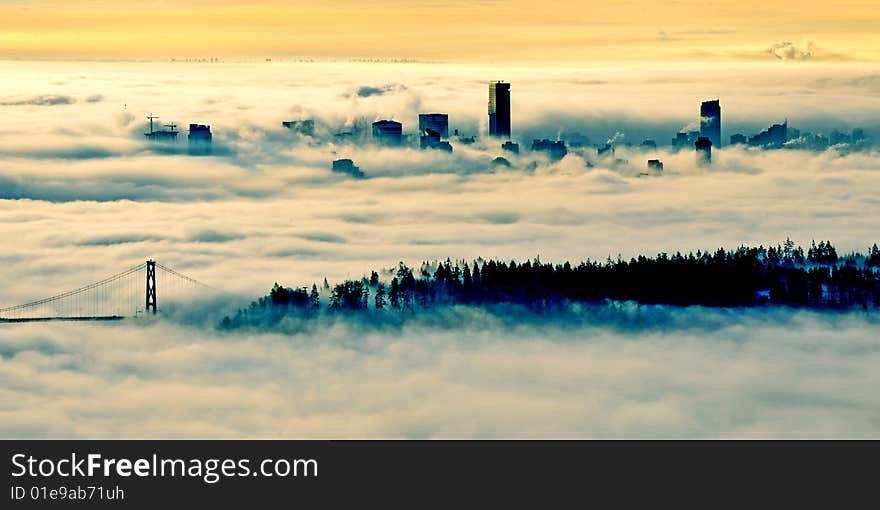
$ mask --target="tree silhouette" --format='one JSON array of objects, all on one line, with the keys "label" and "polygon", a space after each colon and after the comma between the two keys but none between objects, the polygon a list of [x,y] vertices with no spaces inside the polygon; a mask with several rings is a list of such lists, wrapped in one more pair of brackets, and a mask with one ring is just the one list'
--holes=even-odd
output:
[{"label": "tree silhouette", "polygon": [[383,283],[377,283],[377,288],[374,300],[374,305],[376,310],[384,310],[387,304],[386,299],[386,293],[385,288]]},{"label": "tree silhouette", "polygon": [[[409,313],[452,304],[487,306],[504,303],[518,305],[537,311],[556,309],[569,303],[603,303],[607,300],[683,306],[693,305],[735,307],[763,305],[827,308],[876,307],[880,302],[880,251],[876,242],[865,256],[854,252],[842,258],[829,241],[812,242],[807,253],[788,239],[783,245],[769,248],[741,246],[735,249],[668,254],[660,253],[653,257],[640,255],[629,260],[608,258],[605,262],[585,261],[573,266],[569,261],[555,265],[543,262],[538,258],[525,262],[490,260],[423,263],[420,269],[421,277],[415,278],[411,269],[401,261],[387,288],[374,270],[369,279],[350,280],[336,285],[330,294],[327,310],[333,312],[363,312],[368,310],[370,288],[374,288],[374,309]],[[275,323],[288,314],[314,315],[321,304],[317,287],[293,289],[276,283],[267,295],[222,321],[221,327]]]},{"label": "tree silhouette", "polygon": [[313,310],[318,310],[320,307],[320,296],[316,284],[313,283],[309,297],[310,305]]}]

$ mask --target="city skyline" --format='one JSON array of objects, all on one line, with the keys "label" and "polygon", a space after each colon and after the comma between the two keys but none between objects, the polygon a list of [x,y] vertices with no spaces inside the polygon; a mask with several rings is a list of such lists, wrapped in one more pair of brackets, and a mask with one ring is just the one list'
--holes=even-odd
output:
[{"label": "city skyline", "polygon": [[[788,116],[782,124],[776,123],[750,137],[739,131],[729,136],[730,146],[746,145],[763,149],[791,148],[813,150],[824,150],[832,146],[854,146],[861,149],[867,149],[873,146],[862,127],[854,127],[850,133],[842,132],[835,128],[826,135],[824,131],[803,133],[797,128],[788,129]],[[697,130],[690,130],[688,125],[677,131],[670,144],[675,151],[694,148],[701,163],[711,163],[711,150],[722,148],[722,123],[720,98],[700,102]],[[512,134],[510,83],[500,80],[489,82],[487,132],[488,139],[503,139],[502,149],[519,155],[519,146]],[[449,140],[449,113],[418,113],[418,129],[416,133],[420,149],[440,149],[452,153],[453,147]],[[561,159],[568,152],[563,134],[575,136],[571,146],[580,148],[590,145],[598,150],[598,155],[613,153],[619,137],[626,138],[626,133],[615,130],[614,136],[605,143],[588,143],[589,139],[578,132],[566,133],[558,131],[555,140],[532,138],[532,152],[547,152],[553,154],[552,159]],[[387,147],[405,147],[414,143],[407,123],[384,118],[377,112],[369,141]],[[190,154],[211,154],[204,143],[209,147],[212,139],[209,126],[190,123]],[[367,121],[365,117],[349,125],[336,126],[342,130],[332,135],[336,143],[355,143],[366,140],[363,130]],[[315,135],[315,118],[302,118],[280,122],[284,128],[322,143],[321,138]],[[159,119],[151,114],[147,118],[150,122],[149,132],[143,134],[148,140],[170,142],[177,141],[176,123],[160,124],[171,129],[154,130],[153,121]],[[482,133],[473,133],[468,137],[456,128],[453,133],[457,142],[471,145]],[[658,150],[658,145],[654,137],[648,136],[637,146],[643,150]],[[662,161],[654,159],[648,161],[649,169],[663,169]],[[365,87],[366,91],[381,90],[381,87]],[[633,146],[633,142],[625,142],[625,146]],[[192,134],[194,128],[201,133]]]},{"label": "city skyline", "polygon": [[[549,9],[534,0],[491,1],[474,3],[457,0],[442,3],[389,0],[369,1],[339,0],[318,6],[306,1],[259,0],[251,3],[240,0],[119,1],[99,0],[7,0],[0,3],[0,56],[7,58],[193,58],[278,57],[415,59],[449,61],[560,62],[632,60],[738,61],[761,60],[880,61],[880,43],[877,38],[880,16],[874,1],[846,0],[832,4],[783,0],[768,5],[762,2],[721,0],[710,5],[694,0],[665,3],[620,2],[612,4],[563,0]],[[420,37],[425,20],[431,20],[431,37]],[[517,44],[524,31],[531,37],[527,46]]]}]

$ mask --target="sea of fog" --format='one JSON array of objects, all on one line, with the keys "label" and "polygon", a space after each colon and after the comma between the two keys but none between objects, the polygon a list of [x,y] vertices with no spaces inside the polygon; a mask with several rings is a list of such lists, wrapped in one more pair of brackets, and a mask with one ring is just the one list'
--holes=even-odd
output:
[{"label": "sea of fog", "polygon": [[393,328],[374,328],[343,320],[295,335],[254,332],[220,333],[170,320],[105,324],[36,324],[0,326],[0,437],[287,437],[408,438],[713,437],[877,437],[880,427],[879,371],[880,345],[877,317],[855,313],[839,314],[770,309],[739,311],[694,308],[632,307],[578,321],[539,321],[492,317],[473,309],[446,310],[445,321],[416,319]]},{"label": "sea of fog", "polygon": [[[358,277],[405,262],[416,267],[424,260],[492,258],[558,262],[739,246],[830,239],[841,254],[880,242],[880,152],[868,151],[760,151],[726,147],[714,151],[711,168],[698,167],[693,152],[670,153],[667,142],[677,130],[694,128],[700,101],[721,97],[724,140],[736,131],[751,134],[785,119],[803,131],[863,130],[880,142],[880,67],[842,64],[572,66],[527,68],[466,65],[263,62],[200,63],[2,61],[0,110],[0,308],[56,294],[119,272],[150,258],[228,292],[224,310],[242,306],[278,282],[291,287]],[[246,332],[219,334],[208,320],[169,320],[145,323],[0,325],[0,436],[512,437],[876,436],[880,423],[876,394],[877,327],[870,316],[762,310],[753,312],[685,309],[671,321],[644,319],[651,327],[626,327],[618,321],[500,323],[471,317],[453,328],[419,320],[397,329],[366,329],[346,321],[295,335]],[[357,121],[395,118],[413,135],[419,112],[444,111],[464,136],[485,132],[488,80],[511,81],[514,137],[524,149],[520,157],[502,153],[496,141],[455,146],[454,153],[317,143],[280,127],[283,120],[314,118],[321,140]],[[171,149],[148,145],[143,138],[150,113],[164,122],[210,124],[214,135],[214,156],[187,156],[184,143]],[[527,152],[532,138],[573,138],[577,133],[596,143],[619,141],[611,159],[586,149],[554,162]],[[363,180],[331,172],[330,161],[350,157],[367,175]],[[664,175],[642,177],[648,157],[664,160]],[[658,150],[631,149],[648,136],[661,144]],[[511,160],[510,169],[490,165],[501,154]]]}]

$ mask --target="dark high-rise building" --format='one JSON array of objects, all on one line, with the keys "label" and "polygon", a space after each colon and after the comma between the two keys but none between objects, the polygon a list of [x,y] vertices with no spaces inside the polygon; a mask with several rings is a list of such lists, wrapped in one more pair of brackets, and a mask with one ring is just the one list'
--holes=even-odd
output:
[{"label": "dark high-rise building", "polygon": [[196,155],[205,155],[211,153],[212,135],[209,125],[194,124],[190,123],[189,126],[188,141],[189,153]]},{"label": "dark high-rise building", "polygon": [[782,124],[775,124],[755,135],[749,138],[749,145],[768,148],[780,148],[789,140],[788,135],[788,129],[787,120]]},{"label": "dark high-rise building", "polygon": [[334,172],[347,174],[357,178],[363,178],[365,175],[354,163],[352,159],[339,159],[332,162],[332,171]]},{"label": "dark high-rise building", "polygon": [[436,144],[440,143],[441,139],[440,133],[430,128],[423,129],[420,138],[420,147],[423,149],[432,147]]},{"label": "dark high-rise building", "polygon": [[448,114],[434,113],[428,113],[424,114],[419,114],[419,131],[424,134],[426,130],[430,129],[438,133],[442,139],[448,139],[449,135],[448,130]]},{"label": "dark high-rise building", "polygon": [[698,164],[707,165],[711,163],[711,152],[713,143],[708,137],[699,137],[694,145],[696,151]]},{"label": "dark high-rise building", "polygon": [[746,135],[739,133],[730,136],[730,145],[743,145],[748,142],[748,138]]},{"label": "dark high-rise building", "polygon": [[548,139],[535,139],[532,144],[531,149],[534,153],[540,151],[548,154],[552,160],[561,160],[567,153],[567,149],[564,141],[552,141]]},{"label": "dark high-rise building", "polygon": [[401,145],[403,141],[402,130],[402,124],[398,122],[390,120],[380,120],[372,123],[372,128],[373,138],[377,143],[388,146],[397,146]]},{"label": "dark high-rise building", "polygon": [[420,149],[435,149],[449,152],[453,152],[453,146],[447,141],[441,140],[441,134],[437,131],[431,128],[426,128],[422,133],[420,137]]},{"label": "dark high-rise building", "polygon": [[502,167],[509,168],[512,166],[510,162],[510,161],[503,157],[498,156],[500,157],[496,157],[492,162],[493,167]]},{"label": "dark high-rise building", "polygon": [[511,141],[505,141],[501,146],[502,149],[509,152],[516,154],[519,154],[519,144]]},{"label": "dark high-rise building", "polygon": [[510,138],[511,132],[510,84],[503,82],[495,82],[489,84],[488,123],[489,136],[493,136]]},{"label": "dark high-rise building", "polygon": [[721,146],[721,109],[719,100],[705,101],[701,104],[700,113],[701,117],[700,126],[700,136],[710,139],[716,148]]},{"label": "dark high-rise building", "polygon": [[671,144],[673,148],[678,150],[687,149],[693,146],[693,145],[700,136],[699,131],[695,131],[687,132],[681,131],[676,134],[675,138],[672,139]]},{"label": "dark high-rise building", "polygon": [[830,135],[829,138],[831,145],[848,144],[852,142],[852,139],[850,135],[846,133],[838,131],[836,128]]},{"label": "dark high-rise building", "polygon": [[683,132],[678,132],[672,140],[672,144],[673,148],[680,149],[685,148],[688,144],[688,137],[687,133]]}]

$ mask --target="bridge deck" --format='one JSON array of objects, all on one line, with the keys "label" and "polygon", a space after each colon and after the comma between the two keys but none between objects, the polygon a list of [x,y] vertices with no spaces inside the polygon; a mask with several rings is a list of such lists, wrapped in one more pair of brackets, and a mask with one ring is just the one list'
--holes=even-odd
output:
[{"label": "bridge deck", "polygon": [[27,318],[0,318],[0,323],[14,323],[37,322],[64,321],[72,321],[76,322],[91,321],[116,321],[125,319],[125,317],[113,315],[115,316],[95,316],[73,317],[49,317]]}]

